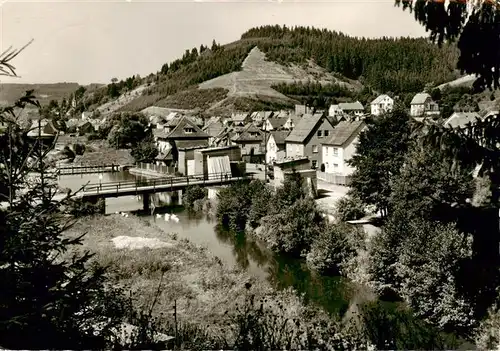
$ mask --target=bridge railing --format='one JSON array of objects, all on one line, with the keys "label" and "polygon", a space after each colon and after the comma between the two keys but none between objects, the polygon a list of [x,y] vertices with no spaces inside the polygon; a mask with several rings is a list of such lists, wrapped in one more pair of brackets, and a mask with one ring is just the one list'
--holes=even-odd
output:
[{"label": "bridge railing", "polygon": [[219,181],[223,183],[227,181],[249,179],[253,179],[253,174],[246,175],[235,177],[228,173],[215,173],[206,175],[201,174],[199,175],[193,175],[181,177],[172,177],[149,179],[113,182],[88,184],[83,189],[84,192],[95,192],[98,194],[103,191],[116,190],[117,193],[121,189],[135,189],[136,191],[140,188],[145,187],[153,187],[153,191],[157,187],[161,187],[163,191],[165,186],[173,186],[177,184],[186,183],[186,186],[193,182],[193,185],[202,184],[209,181]]},{"label": "bridge railing", "polygon": [[90,166],[75,166],[64,166],[55,168],[58,175],[67,175],[87,173],[95,173],[108,172],[119,171],[119,165],[112,165]]}]

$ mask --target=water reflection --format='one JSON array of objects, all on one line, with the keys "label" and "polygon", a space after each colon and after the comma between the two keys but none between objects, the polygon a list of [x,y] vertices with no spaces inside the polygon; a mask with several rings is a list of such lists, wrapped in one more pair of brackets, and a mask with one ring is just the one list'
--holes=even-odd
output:
[{"label": "water reflection", "polygon": [[281,289],[292,287],[300,294],[302,294],[307,302],[312,302],[321,306],[330,313],[335,314],[343,315],[349,306],[349,302],[355,293],[354,287],[348,280],[341,277],[330,277],[322,276],[310,270],[304,261],[273,253],[258,242],[248,238],[244,232],[233,232],[218,225],[214,229],[216,239],[233,245],[233,253],[240,267],[247,269],[251,262],[255,262],[262,271],[263,276],[277,289]]}]

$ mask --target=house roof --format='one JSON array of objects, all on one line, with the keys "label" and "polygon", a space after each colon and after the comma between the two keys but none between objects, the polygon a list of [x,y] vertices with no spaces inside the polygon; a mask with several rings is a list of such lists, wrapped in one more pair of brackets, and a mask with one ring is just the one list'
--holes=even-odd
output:
[{"label": "house roof", "polygon": [[270,133],[273,137],[274,140],[277,145],[284,145],[287,137],[290,133],[291,132],[286,130],[284,131],[271,131]]},{"label": "house roof", "polygon": [[[175,127],[165,138],[171,139],[182,138],[189,138],[193,139],[197,138],[200,139],[209,138],[209,135],[201,130],[194,122],[185,116],[183,116],[179,121]],[[194,129],[194,132],[189,134],[185,133],[184,128],[189,127]]]},{"label": "house roof", "polygon": [[345,144],[355,133],[358,133],[365,124],[364,121],[341,121],[333,129],[331,138],[327,141],[321,144],[341,146]]},{"label": "house roof", "polygon": [[338,104],[340,108],[341,109],[345,111],[346,110],[364,110],[364,108],[362,104],[358,101],[354,102],[344,103],[340,103]]},{"label": "house roof", "polygon": [[225,127],[222,122],[212,122],[203,128],[202,130],[209,135],[209,136],[214,137],[218,136],[225,128]]},{"label": "house roof", "polygon": [[279,112],[273,115],[273,117],[278,118],[284,118],[288,117],[289,113],[288,111],[279,111]]},{"label": "house roof", "polygon": [[466,124],[470,123],[474,123],[478,120],[476,119],[481,119],[480,115],[478,113],[474,112],[455,112],[445,121],[444,126],[446,127],[450,127],[454,128],[458,127],[462,128],[466,126]]},{"label": "house roof", "polygon": [[285,123],[286,123],[287,119],[288,118],[269,118],[267,119],[274,129],[282,128]]},{"label": "house roof", "polygon": [[391,97],[386,94],[382,94],[380,95],[371,102],[371,104],[378,104],[382,102],[385,98],[390,98],[388,99],[394,100]]},{"label": "house roof", "polygon": [[171,147],[166,153],[162,152],[160,152],[156,158],[158,160],[173,160],[172,149]]},{"label": "house roof", "polygon": [[[264,137],[263,133],[259,128],[252,124],[250,124],[241,132],[240,136],[232,140],[235,142],[252,142],[250,141],[258,142],[262,142],[264,141]],[[252,135],[252,134],[256,134],[257,135]]]},{"label": "house roof", "polygon": [[198,140],[194,139],[196,140],[176,140],[175,143],[177,149],[198,148],[204,148],[208,147],[208,141],[206,140]]},{"label": "house roof", "polygon": [[311,114],[306,114],[296,123],[295,127],[285,140],[286,142],[303,143],[307,139],[314,129],[322,119],[322,114],[309,115]]},{"label": "house roof", "polygon": [[46,119],[41,119],[40,122],[40,126],[38,120],[33,120],[29,131],[27,134],[29,136],[43,136],[45,137],[50,136],[54,136],[57,134],[57,130],[51,121],[50,121]]},{"label": "house roof", "polygon": [[248,114],[246,113],[238,113],[236,114],[232,114],[231,119],[234,121],[241,122],[245,121],[248,116]]},{"label": "house roof", "polygon": [[413,98],[411,102],[411,105],[418,104],[424,104],[427,99],[431,97],[428,93],[417,93]]}]

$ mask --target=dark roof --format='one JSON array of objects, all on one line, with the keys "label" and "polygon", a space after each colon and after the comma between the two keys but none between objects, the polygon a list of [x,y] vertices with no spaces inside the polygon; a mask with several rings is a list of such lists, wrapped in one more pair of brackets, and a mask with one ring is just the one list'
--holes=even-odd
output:
[{"label": "dark roof", "polygon": [[[167,138],[170,139],[182,138],[201,139],[205,138],[208,139],[209,135],[201,130],[194,122],[185,116],[183,116],[177,124],[177,126],[168,134]],[[184,128],[189,127],[194,129],[194,132],[189,134],[185,133]]]},{"label": "dark roof", "polygon": [[285,144],[285,140],[290,133],[290,131],[286,131],[271,131],[270,133],[273,137],[274,140],[277,145],[283,145]]},{"label": "dark roof", "polygon": [[305,114],[298,122],[295,127],[290,134],[286,139],[286,142],[303,143],[309,136],[322,119],[322,114],[309,115],[311,114]]},{"label": "dark roof", "polygon": [[341,121],[333,129],[331,138],[327,141],[321,144],[341,146],[345,144],[354,134],[359,132],[365,124],[364,121]]},{"label": "dark roof", "polygon": [[177,149],[181,149],[200,148],[204,148],[208,147],[208,141],[206,140],[176,140],[175,143]]},{"label": "dark roof", "polygon": [[[238,137],[232,140],[235,142],[250,142],[248,141],[263,142],[264,140],[264,134],[259,128],[252,124],[249,124],[241,133],[239,137]],[[257,135],[252,135],[252,134],[256,134]]]},{"label": "dark roof", "polygon": [[278,129],[282,127],[286,123],[287,119],[288,118],[269,118],[267,119],[274,129]]}]

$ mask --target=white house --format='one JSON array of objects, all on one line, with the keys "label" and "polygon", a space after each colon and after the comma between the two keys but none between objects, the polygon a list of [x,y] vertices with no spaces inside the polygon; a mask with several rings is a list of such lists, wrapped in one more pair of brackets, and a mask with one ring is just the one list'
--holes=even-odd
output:
[{"label": "white house", "polygon": [[358,137],[361,132],[366,126],[365,121],[341,121],[335,126],[330,139],[322,143],[322,159],[324,167],[326,173],[331,173],[346,176],[351,175],[355,169],[346,163],[349,161],[356,152],[356,146],[358,141]]},{"label": "white house", "polygon": [[336,117],[343,114],[343,112],[339,105],[337,104],[331,104],[328,111],[328,116],[335,117]]},{"label": "white house", "polygon": [[391,112],[394,106],[394,99],[393,99],[389,96],[385,94],[381,94],[383,95],[379,95],[376,99],[372,101],[370,105],[371,109],[371,114],[375,116],[378,116],[385,113],[390,112]]},{"label": "white house", "polygon": [[364,106],[358,101],[354,102],[342,103],[339,103],[339,107],[342,111],[344,114],[358,116],[362,116],[364,113]]},{"label": "white house", "polygon": [[419,93],[414,96],[411,102],[411,109],[410,113],[412,117],[419,117],[432,115],[436,115],[440,113],[438,104],[433,101],[431,97],[428,93]]},{"label": "white house", "polygon": [[286,155],[286,150],[285,141],[286,137],[290,134],[290,131],[285,130],[283,131],[272,131],[268,134],[268,138],[266,148],[266,163],[270,164],[278,160],[284,159]]}]

